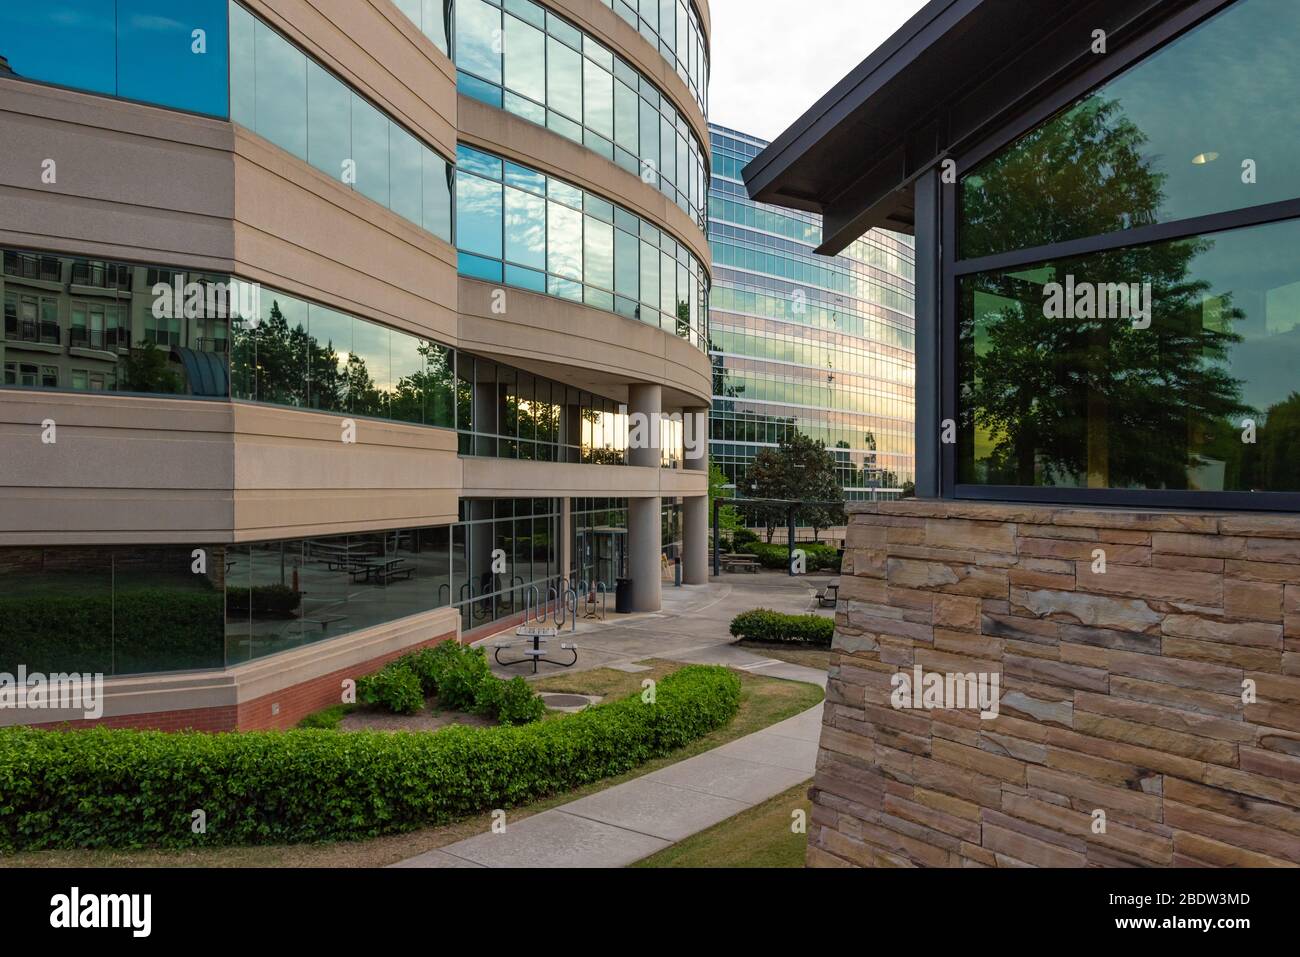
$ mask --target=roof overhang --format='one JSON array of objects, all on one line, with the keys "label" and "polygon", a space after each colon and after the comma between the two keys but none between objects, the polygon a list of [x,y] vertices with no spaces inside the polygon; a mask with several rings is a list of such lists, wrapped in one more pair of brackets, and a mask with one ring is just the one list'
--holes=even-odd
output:
[{"label": "roof overhang", "polygon": [[873,226],[911,234],[914,228],[913,185],[919,174],[950,155],[959,155],[1051,91],[1096,62],[1092,47],[1095,30],[1105,30],[1108,52],[1116,50],[1192,0],[931,0],[747,166],[743,174],[750,196],[762,202],[818,213],[823,217],[823,243],[817,252],[834,255]]}]

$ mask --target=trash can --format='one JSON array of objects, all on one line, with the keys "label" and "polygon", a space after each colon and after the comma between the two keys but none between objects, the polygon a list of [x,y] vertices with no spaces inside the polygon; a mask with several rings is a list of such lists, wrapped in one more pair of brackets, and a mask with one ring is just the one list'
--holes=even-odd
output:
[{"label": "trash can", "polygon": [[619,614],[630,614],[632,610],[632,592],[633,584],[631,578],[618,578],[616,582],[616,596],[615,611]]}]

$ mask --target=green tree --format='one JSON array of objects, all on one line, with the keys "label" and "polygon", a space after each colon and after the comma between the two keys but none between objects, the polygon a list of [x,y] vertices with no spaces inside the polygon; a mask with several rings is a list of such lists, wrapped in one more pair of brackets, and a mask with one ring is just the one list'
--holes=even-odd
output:
[{"label": "green tree", "polygon": [[119,387],[122,391],[157,394],[181,394],[185,389],[183,377],[169,366],[169,353],[159,349],[152,341],[142,339],[123,361],[123,369]]},{"label": "green tree", "polygon": [[[1243,317],[1228,291],[1213,295],[1209,283],[1191,278],[1191,261],[1212,246],[1211,239],[1191,239],[1118,249],[1045,266],[985,274],[962,283],[960,364],[966,371],[961,402],[963,480],[1022,485],[1086,485],[1092,487],[1185,488],[1199,459],[1189,450],[1231,418],[1249,409],[1240,401],[1240,383],[1225,371],[1229,349],[1241,339],[1232,326]],[[966,255],[994,241],[1004,249],[1117,230],[1156,221],[1162,199],[1163,178],[1142,154],[1146,136],[1123,112],[1119,103],[1093,97],[1030,134],[964,183]],[[1046,283],[1064,281],[1072,275],[1076,286],[1150,282],[1151,324],[1143,329],[1124,316],[1049,318],[1044,307]],[[973,440],[980,432],[992,446],[985,475],[974,474]]]},{"label": "green tree", "polygon": [[[814,540],[819,538],[819,530],[844,522],[843,491],[837,478],[835,457],[820,440],[814,440],[802,432],[795,431],[774,450],[769,448],[760,451],[749,467],[753,498],[798,502],[798,519],[814,528]],[[789,506],[777,503],[755,503],[749,507],[766,530],[768,544],[772,542],[776,528],[785,523]]]},{"label": "green tree", "polygon": [[[729,483],[727,477],[719,466],[710,462],[709,473],[709,498],[708,503],[710,520],[713,513],[714,504],[717,499],[730,499],[734,497],[734,489],[727,487]],[[741,517],[733,505],[723,505],[718,508],[718,535],[724,532],[733,533],[742,527]]]}]

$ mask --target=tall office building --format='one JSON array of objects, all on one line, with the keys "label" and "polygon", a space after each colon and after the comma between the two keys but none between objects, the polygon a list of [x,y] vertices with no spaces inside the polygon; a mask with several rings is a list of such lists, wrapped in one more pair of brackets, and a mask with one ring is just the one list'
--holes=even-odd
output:
[{"label": "tall office building", "polygon": [[[54,0],[0,5],[0,297],[5,307],[0,366],[0,672],[105,674],[105,721],[171,728],[282,727],[339,698],[339,685],[416,646],[505,626],[562,580],[603,582],[637,610],[659,608],[662,550],[683,553],[687,582],[706,582],[706,494],[704,417],[711,393],[707,349],[708,5],[696,0],[275,0]],[[3,710],[0,722],[44,723],[76,714]]]},{"label": "tall office building", "polygon": [[747,478],[749,465],[762,448],[774,448],[795,429],[823,442],[835,455],[846,500],[897,498],[914,478],[913,399],[914,362],[913,311],[914,250],[912,237],[873,228],[838,255],[826,258],[813,252],[823,242],[820,216],[750,200],[740,171],[768,144],[764,140],[710,123],[713,164],[709,201],[709,236],[714,261],[709,324],[713,382],[710,455],[742,497],[752,491]]}]

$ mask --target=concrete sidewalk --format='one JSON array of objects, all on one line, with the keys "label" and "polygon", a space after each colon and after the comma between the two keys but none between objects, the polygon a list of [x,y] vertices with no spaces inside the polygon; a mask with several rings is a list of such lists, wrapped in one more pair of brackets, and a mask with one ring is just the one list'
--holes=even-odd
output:
[{"label": "concrete sidewalk", "polygon": [[[503,834],[485,833],[392,865],[396,867],[624,867],[773,797],[813,776],[823,713],[820,706],[712,750],[562,806],[510,823]],[[691,651],[673,660],[723,664],[778,678],[826,685],[825,672],[769,659],[729,645],[718,645]]]}]

